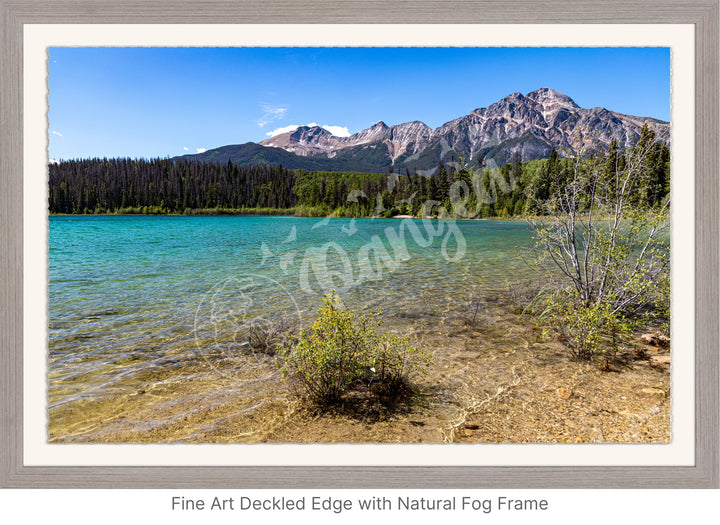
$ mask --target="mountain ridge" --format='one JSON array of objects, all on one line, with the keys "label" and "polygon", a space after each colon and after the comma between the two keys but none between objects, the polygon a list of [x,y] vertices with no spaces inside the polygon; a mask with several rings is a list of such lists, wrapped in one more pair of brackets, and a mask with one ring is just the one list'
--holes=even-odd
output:
[{"label": "mountain ridge", "polygon": [[653,130],[658,140],[670,143],[670,124],[659,119],[622,114],[602,107],[582,108],[569,96],[544,86],[527,94],[513,93],[486,107],[477,108],[468,114],[449,121],[434,129],[417,120],[391,126],[381,121],[348,137],[339,137],[318,126],[300,126],[294,130],[273,136],[258,143],[225,146],[182,158],[250,163],[258,160],[291,168],[331,171],[361,171],[382,173],[389,170],[433,173],[439,162],[450,163],[463,157],[469,165],[495,167],[508,163],[517,155],[524,161],[547,157],[553,148],[563,157],[606,149],[612,140],[616,140],[621,148],[629,147],[637,140],[644,124]]}]

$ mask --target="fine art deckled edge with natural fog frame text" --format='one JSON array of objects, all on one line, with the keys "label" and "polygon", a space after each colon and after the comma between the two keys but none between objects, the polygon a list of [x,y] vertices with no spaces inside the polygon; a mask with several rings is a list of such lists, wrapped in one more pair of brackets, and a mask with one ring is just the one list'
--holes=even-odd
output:
[{"label": "fine art deckled edge with natural fog frame text", "polygon": [[[3,311],[2,344],[2,487],[126,488],[203,487],[291,488],[295,487],[376,488],[406,487],[629,488],[706,488],[718,486],[718,292],[717,288],[718,114],[718,1],[657,2],[651,13],[641,2],[546,2],[540,10],[537,3],[447,2],[441,6],[421,0],[394,7],[365,2],[346,2],[341,5],[323,0],[315,2],[208,2],[200,12],[191,2],[176,1],[157,6],[147,3],[118,1],[98,9],[97,2],[59,2],[50,6],[36,2],[2,2],[3,23],[2,120],[5,124],[0,157],[3,186],[0,203],[3,245],[1,306]],[[584,24],[639,23],[694,24],[695,34],[695,157],[696,177],[695,196],[696,268],[695,466],[589,467],[532,467],[510,466],[484,467],[439,466],[385,467],[365,466],[141,467],[65,467],[25,466],[23,451],[23,194],[31,188],[22,188],[23,114],[23,24],[74,23],[84,24],[179,23],[358,23],[456,23],[459,19],[466,23],[567,23]]]}]

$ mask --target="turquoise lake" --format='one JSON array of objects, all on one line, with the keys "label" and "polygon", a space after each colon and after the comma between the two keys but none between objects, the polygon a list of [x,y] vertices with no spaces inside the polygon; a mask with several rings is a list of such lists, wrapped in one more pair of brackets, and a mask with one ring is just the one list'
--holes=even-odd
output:
[{"label": "turquoise lake", "polygon": [[305,325],[313,321],[323,293],[334,289],[344,304],[359,311],[382,310],[386,329],[410,334],[417,323],[439,322],[450,312],[464,307],[472,294],[490,295],[506,290],[509,283],[528,278],[529,270],[521,254],[533,245],[530,230],[524,222],[500,221],[440,221],[404,219],[320,219],[281,217],[50,216],[49,221],[49,408],[74,400],[107,395],[131,386],[133,376],[150,366],[172,367],[181,356],[198,355],[214,350],[227,353],[243,345],[248,327],[262,320],[288,318]]}]

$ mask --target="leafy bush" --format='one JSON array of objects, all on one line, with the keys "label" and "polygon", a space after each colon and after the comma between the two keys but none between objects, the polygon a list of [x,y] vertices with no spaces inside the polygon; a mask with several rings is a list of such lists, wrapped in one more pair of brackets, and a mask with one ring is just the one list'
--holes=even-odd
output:
[{"label": "leafy bush", "polygon": [[407,386],[410,374],[424,371],[430,362],[428,356],[421,351],[409,345],[407,338],[377,334],[375,329],[383,323],[378,319],[379,313],[359,314],[347,310],[339,306],[337,297],[331,294],[323,296],[324,305],[320,308],[315,322],[295,336],[290,336],[290,342],[279,349],[280,364],[285,375],[294,381],[304,396],[317,405],[326,406],[338,403],[350,388],[364,388],[372,394],[384,398],[396,396]]},{"label": "leafy bush", "polygon": [[370,367],[366,367],[367,377],[367,383],[372,393],[381,398],[393,400],[400,395],[407,392],[409,385],[408,380],[410,375],[415,372],[421,372],[432,363],[431,357],[415,347],[410,346],[407,338],[385,334],[379,338],[379,342],[374,349],[370,348],[367,356]]},{"label": "leafy bush", "polygon": [[637,319],[630,319],[617,310],[613,308],[611,301],[598,301],[589,305],[585,304],[573,291],[561,290],[548,299],[545,310],[541,315],[558,334],[568,347],[574,357],[583,360],[591,360],[597,357],[602,357],[605,370],[609,368],[610,360],[614,358],[618,351],[620,342],[632,333],[638,322]]},{"label": "leafy bush", "polygon": [[657,288],[657,293],[655,298],[656,308],[656,317],[662,322],[660,329],[661,333],[666,336],[670,337],[670,317],[671,297],[670,280],[669,273],[665,273],[660,279]]}]

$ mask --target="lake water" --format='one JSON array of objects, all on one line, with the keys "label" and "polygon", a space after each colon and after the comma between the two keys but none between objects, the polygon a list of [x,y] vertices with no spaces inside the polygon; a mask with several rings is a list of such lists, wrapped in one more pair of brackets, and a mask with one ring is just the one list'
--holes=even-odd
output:
[{"label": "lake water", "polygon": [[312,322],[323,293],[334,289],[346,306],[363,311],[382,309],[386,329],[410,334],[418,324],[437,323],[466,306],[470,294],[491,295],[505,290],[508,284],[529,276],[521,255],[533,242],[526,223],[505,221],[425,221],[406,219],[317,219],[286,217],[212,217],[50,216],[49,223],[49,410],[65,404],[121,393],[146,381],[149,368],[167,372],[193,359],[202,360],[216,354],[237,360],[238,369],[248,356],[237,352],[247,339],[247,330],[253,323],[284,318],[303,324]]}]

